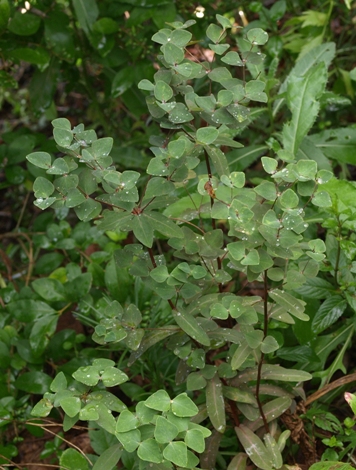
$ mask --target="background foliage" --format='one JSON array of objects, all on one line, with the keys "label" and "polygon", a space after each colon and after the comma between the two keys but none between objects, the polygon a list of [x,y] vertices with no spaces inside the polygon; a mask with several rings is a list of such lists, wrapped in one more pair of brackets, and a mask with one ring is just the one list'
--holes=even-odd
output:
[{"label": "background foliage", "polygon": [[[2,437],[1,464],[23,469],[27,462],[19,459],[31,437],[43,437],[55,422],[61,426],[38,452],[37,459],[66,468],[216,468],[286,468],[294,462],[311,468],[352,468],[355,439],[351,393],[342,399],[354,378],[353,340],[355,325],[355,194],[354,175],[356,132],[352,110],[355,103],[354,22],[355,10],[350,3],[290,1],[264,2],[236,2],[134,1],[41,1],[8,3],[0,1],[2,68],[0,75],[2,112],[1,179],[3,227],[1,252],[0,408]],[[77,424],[86,425],[87,447],[74,445]]]}]

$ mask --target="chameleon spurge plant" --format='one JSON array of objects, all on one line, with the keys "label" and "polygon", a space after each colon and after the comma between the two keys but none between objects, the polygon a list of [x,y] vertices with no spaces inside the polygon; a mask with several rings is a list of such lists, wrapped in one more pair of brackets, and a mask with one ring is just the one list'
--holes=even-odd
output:
[{"label": "chameleon spurge plant", "polygon": [[[286,103],[291,112],[291,119],[272,143],[269,155],[260,159],[266,176],[245,187],[245,175],[228,162],[226,149],[243,147],[235,138],[260,114],[266,112],[264,105],[275,82],[272,62],[269,73],[265,73],[264,56],[260,49],[268,40],[268,34],[258,27],[238,35],[236,42],[226,37],[232,25],[227,18],[216,14],[217,23],[209,26],[206,33],[215,60],[200,62],[191,55],[189,46],[192,36],[188,29],[194,21],[170,23],[151,38],[161,45],[160,66],[152,82],[143,78],[138,87],[147,91],[147,105],[152,118],[160,123],[162,135],[151,138],[151,157],[144,175],[134,171],[116,171],[110,156],[113,140],[109,137],[98,138],[94,130],[85,130],[81,124],[73,128],[67,118],[53,120],[54,138],[63,156],[56,157],[44,152],[32,152],[26,159],[38,168],[38,176],[34,184],[35,205],[42,209],[73,210],[82,222],[94,221],[101,233],[133,233],[132,242],[114,252],[117,269],[127,272],[132,280],[132,294],[120,303],[108,295],[99,300],[89,292],[79,303],[78,311],[97,321],[92,340],[111,351],[126,349],[131,351],[124,374],[112,360],[96,358],[90,366],[80,368],[70,377],[58,373],[44,397],[33,409],[34,416],[47,416],[54,407],[61,407],[65,414],[64,426],[66,431],[80,419],[96,423],[119,440],[100,457],[94,467],[115,465],[121,457],[129,468],[214,468],[221,440],[235,438],[240,442],[240,451],[230,458],[228,469],[245,468],[248,457],[257,468],[267,470],[283,468],[282,451],[290,433],[279,428],[278,419],[303,392],[300,383],[312,378],[308,372],[278,365],[278,352],[282,344],[280,331],[297,321],[308,321],[304,303],[293,291],[317,275],[326,248],[322,240],[308,238],[306,216],[309,207],[327,207],[331,205],[330,196],[318,187],[332,178],[332,172],[319,168],[314,160],[297,158],[298,148],[313,124],[319,109],[318,99],[324,91],[327,79],[326,64],[321,62],[302,70],[300,66],[284,85],[285,94],[276,104]],[[150,348],[162,342],[180,359],[175,382],[186,385],[186,391],[174,397],[162,388],[129,409],[113,394],[105,390],[129,380],[130,368]],[[147,329],[134,294],[137,284],[153,292],[163,313],[158,328]],[[205,451],[205,438],[209,439],[209,451]],[[314,98],[306,99],[305,90]]]}]

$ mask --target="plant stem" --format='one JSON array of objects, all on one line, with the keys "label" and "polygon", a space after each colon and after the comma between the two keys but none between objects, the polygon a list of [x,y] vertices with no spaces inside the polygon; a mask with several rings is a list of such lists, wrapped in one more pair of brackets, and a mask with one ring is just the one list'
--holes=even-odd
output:
[{"label": "plant stem", "polygon": [[[261,352],[260,362],[259,360],[257,375],[256,392],[256,398],[261,417],[263,421],[266,433],[269,433],[269,428],[267,420],[263,410],[259,395],[261,380],[261,376],[262,368],[264,357],[264,353]],[[268,323],[268,289],[267,274],[267,270],[264,273],[264,339],[267,335]]]}]

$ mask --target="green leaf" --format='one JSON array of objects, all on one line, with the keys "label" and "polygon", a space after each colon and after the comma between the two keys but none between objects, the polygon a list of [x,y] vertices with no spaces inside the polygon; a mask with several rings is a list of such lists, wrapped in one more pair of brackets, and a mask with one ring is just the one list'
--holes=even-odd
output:
[{"label": "green leaf", "polygon": [[312,329],[314,333],[319,334],[337,321],[341,316],[344,312],[347,306],[347,303],[345,299],[339,295],[333,295],[325,300],[316,313],[313,319],[312,324]]},{"label": "green leaf", "polygon": [[31,331],[30,336],[30,344],[34,354],[38,356],[42,354],[45,350],[48,344],[50,339],[55,332],[57,325],[58,319],[58,315],[49,315],[38,319],[34,324]]},{"label": "green leaf", "polygon": [[240,367],[245,361],[249,356],[251,354],[252,350],[247,343],[247,341],[243,340],[238,347],[234,353],[231,359],[231,366],[232,370],[236,370],[240,368]]},{"label": "green leaf", "polygon": [[137,456],[141,459],[145,461],[156,463],[161,463],[163,460],[163,458],[159,445],[155,439],[150,438],[141,442],[138,448],[137,452]]},{"label": "green leaf", "polygon": [[165,265],[160,265],[162,266],[158,266],[151,271],[150,272],[150,277],[152,277],[156,282],[160,283],[165,282],[169,275],[167,268]]},{"label": "green leaf", "polygon": [[120,414],[117,420],[116,431],[118,433],[123,433],[137,428],[139,424],[138,419],[133,413],[128,410],[123,410]]},{"label": "green leaf", "polygon": [[81,367],[76,371],[72,374],[73,378],[82,383],[88,386],[96,386],[100,379],[99,368],[100,367],[90,366],[83,366],[85,367]]},{"label": "green leaf", "polygon": [[219,134],[218,130],[216,128],[208,126],[209,127],[203,127],[198,129],[196,133],[196,138],[199,144],[208,145],[214,142],[217,138]]},{"label": "green leaf", "polygon": [[354,468],[350,464],[336,461],[324,461],[322,462],[316,463],[311,466],[309,470],[351,470]]},{"label": "green leaf", "polygon": [[265,181],[260,184],[254,188],[255,192],[266,200],[273,201],[275,200],[277,196],[277,192],[275,184],[274,183]]},{"label": "green leaf", "polygon": [[53,193],[55,189],[53,184],[47,179],[42,177],[37,177],[34,183],[33,188],[34,193],[36,198],[41,199],[47,198]]},{"label": "green leaf", "polygon": [[40,417],[47,417],[53,408],[53,404],[50,400],[46,398],[42,398],[34,407],[31,411],[31,415],[33,416]]},{"label": "green leaf", "polygon": [[241,260],[241,264],[244,265],[248,266],[253,265],[259,265],[260,263],[260,259],[259,254],[256,249],[251,249],[253,250],[248,251],[247,255]]},{"label": "green leaf", "polygon": [[244,333],[244,337],[248,345],[251,349],[255,349],[259,347],[261,345],[263,338],[263,331],[259,330],[255,329],[257,330],[248,331]]},{"label": "green leaf", "polygon": [[207,381],[206,394],[206,398],[207,410],[209,418],[214,427],[218,432],[224,434],[226,426],[225,405],[225,400],[224,400],[222,384],[217,374],[215,374],[213,378]]},{"label": "green leaf", "polygon": [[285,191],[282,194],[279,199],[279,201],[283,209],[290,209],[295,208],[298,204],[299,203],[299,199],[296,193],[290,188]]},{"label": "green leaf", "polygon": [[86,34],[88,36],[99,14],[99,11],[95,0],[73,0],[73,4],[74,8],[79,24]]},{"label": "green leaf", "polygon": [[165,61],[169,64],[173,65],[178,64],[182,62],[184,58],[184,51],[182,48],[178,47],[174,44],[168,42],[162,46],[161,45],[161,49],[163,53]]},{"label": "green leaf", "polygon": [[220,177],[223,175],[229,176],[230,174],[229,167],[227,159],[225,155],[220,149],[216,147],[204,146],[204,148],[207,152],[212,161],[216,171]]},{"label": "green leaf", "polygon": [[267,32],[266,32],[260,28],[251,28],[247,33],[247,37],[248,41],[252,43],[254,45],[264,45],[268,40],[268,36]]},{"label": "green leaf", "polygon": [[62,158],[58,158],[53,161],[51,168],[45,173],[49,174],[60,175],[65,175],[69,173],[70,171],[69,167],[66,161]]},{"label": "green leaf", "polygon": [[224,30],[219,26],[214,24],[210,24],[207,29],[206,34],[208,38],[216,44],[223,38],[224,34]]},{"label": "green leaf", "polygon": [[53,392],[57,392],[63,390],[67,388],[67,380],[63,372],[59,372],[56,376],[54,380],[52,382],[50,386],[50,390]]},{"label": "green leaf", "polygon": [[99,215],[102,209],[102,207],[100,203],[92,199],[88,198],[82,203],[74,208],[75,212],[77,216],[81,221],[86,222],[95,218]]},{"label": "green leaf", "polygon": [[45,278],[40,278],[32,282],[32,287],[41,297],[47,301],[61,301],[65,300],[65,292],[63,286],[57,279]]},{"label": "green leaf", "polygon": [[242,66],[244,65],[239,55],[236,51],[231,51],[229,52],[221,58],[221,61],[230,65],[235,66]]},{"label": "green leaf", "polygon": [[145,79],[142,79],[138,84],[138,88],[144,90],[149,91],[153,91],[155,87],[149,80]]},{"label": "green leaf", "polygon": [[265,171],[270,174],[274,174],[276,172],[278,164],[277,160],[272,158],[266,157],[262,157],[261,159],[262,165]]},{"label": "green leaf", "polygon": [[183,238],[183,234],[181,228],[172,221],[167,217],[158,212],[149,211],[151,212],[143,212],[144,217],[148,220],[153,228],[160,233],[165,236],[169,238],[173,237],[178,238]]},{"label": "green leaf", "polygon": [[41,24],[41,18],[38,16],[27,11],[25,14],[19,12],[21,11],[15,11],[13,16],[8,26],[9,31],[17,35],[24,36],[29,36],[35,34],[38,30]]},{"label": "green leaf", "polygon": [[195,428],[187,430],[187,431],[184,438],[184,441],[187,446],[188,447],[199,453],[200,453],[204,452],[205,448],[205,442],[204,437],[202,433],[199,429],[193,429]]},{"label": "green leaf", "polygon": [[165,82],[161,80],[158,80],[154,88],[154,94],[157,100],[164,102],[169,101],[173,96],[173,91],[171,87]]},{"label": "green leaf", "polygon": [[122,453],[122,448],[121,444],[116,444],[106,449],[103,453],[101,453],[99,457],[96,461],[94,465],[92,470],[101,470],[104,468],[107,470],[112,470],[120,460]]},{"label": "green leaf", "polygon": [[68,416],[72,418],[76,416],[79,412],[81,408],[81,401],[79,397],[75,397],[71,396],[73,397],[65,397],[59,401],[60,405],[64,411]]},{"label": "green leaf", "polygon": [[156,440],[159,444],[164,444],[168,443],[176,438],[179,432],[176,426],[169,421],[165,418],[161,416],[158,416],[156,422],[155,430],[154,432],[154,436]]},{"label": "green leaf", "polygon": [[33,371],[29,372],[25,372],[22,374],[15,380],[14,384],[17,389],[29,393],[43,395],[47,392],[52,381],[50,376],[40,371]]},{"label": "green leaf", "polygon": [[152,247],[153,241],[153,228],[150,217],[149,219],[144,212],[140,214],[134,216],[131,221],[131,226],[135,236],[142,244],[148,247]]},{"label": "green leaf", "polygon": [[281,452],[274,437],[269,433],[264,435],[264,439],[266,447],[272,455],[275,468],[281,468],[283,464],[283,460]]},{"label": "green leaf", "polygon": [[273,466],[273,456],[268,450],[258,436],[244,425],[240,425],[239,427],[235,427],[236,433],[241,443],[244,448],[246,453],[254,464],[259,468],[265,470],[270,470]]},{"label": "green leaf", "polygon": [[9,18],[10,18],[10,6],[8,0],[3,0],[0,4],[0,31],[4,30],[7,27]]},{"label": "green leaf", "polygon": [[356,140],[356,129],[349,127],[343,128],[329,129],[309,136],[309,138],[314,144],[326,157],[336,160],[336,162],[348,163],[354,165],[356,164],[356,159],[354,151]]},{"label": "green leaf", "polygon": [[192,400],[188,396],[185,392],[180,394],[171,401],[171,408],[174,415],[182,418],[187,417],[192,417],[196,415],[199,411],[199,410]]},{"label": "green leaf", "polygon": [[279,349],[279,345],[276,339],[272,336],[266,336],[263,341],[261,345],[261,351],[265,354],[267,354],[275,351]]},{"label": "green leaf", "polygon": [[176,322],[181,329],[195,340],[202,344],[202,345],[209,346],[210,342],[209,338],[207,334],[204,330],[198,323],[195,317],[194,317],[181,308],[179,311],[173,310],[173,316]]},{"label": "green leaf", "polygon": [[145,405],[149,408],[151,408],[155,410],[165,412],[169,410],[171,405],[171,400],[168,394],[165,390],[158,390],[158,391],[154,393],[145,401]]},{"label": "green leaf", "polygon": [[316,193],[311,200],[312,204],[318,207],[331,207],[332,205],[332,201],[328,192],[326,191],[317,191]]},{"label": "green leaf", "polygon": [[[263,412],[268,423],[278,418],[290,407],[292,403],[292,399],[287,396],[283,396],[276,398],[263,405]],[[260,416],[255,422],[248,423],[247,427],[252,431],[256,431],[263,426],[264,422]]]},{"label": "green leaf", "polygon": [[179,29],[172,31],[169,38],[170,42],[179,47],[183,47],[187,45],[191,39],[193,34],[188,31],[182,29]]},{"label": "green leaf", "polygon": [[71,145],[73,138],[73,132],[69,130],[55,127],[53,131],[53,135],[56,142],[59,146],[67,148]]},{"label": "green leaf", "polygon": [[290,369],[284,368],[280,366],[271,364],[266,364],[262,366],[262,378],[266,380],[275,380],[293,382],[299,382],[304,381],[311,380],[312,375],[307,372],[300,370]]},{"label": "green leaf", "polygon": [[279,305],[286,309],[290,313],[301,320],[305,321],[309,320],[309,316],[303,313],[304,312],[305,302],[301,300],[296,298],[290,294],[284,291],[277,289],[275,289],[269,293],[270,297]]},{"label": "green leaf", "polygon": [[103,383],[106,387],[111,387],[119,385],[127,381],[128,377],[125,373],[118,369],[114,367],[107,367],[101,375],[101,379]]},{"label": "green leaf", "polygon": [[125,67],[118,72],[114,77],[112,81],[111,88],[111,93],[114,98],[116,98],[122,95],[131,88],[135,81],[135,75],[134,71],[132,67]]},{"label": "green leaf", "polygon": [[327,71],[324,64],[319,64],[308,71],[307,75],[301,76],[293,76],[288,80],[287,98],[287,102],[292,114],[292,118],[290,122],[284,125],[283,130],[282,137],[284,149],[295,155],[303,139],[307,134],[311,128],[319,111],[319,104],[318,99],[324,91],[327,80]]},{"label": "green leaf", "polygon": [[76,450],[72,448],[68,448],[61,454],[60,461],[60,466],[69,470],[89,470],[88,462],[84,455],[80,453]]},{"label": "green leaf", "polygon": [[194,119],[194,117],[189,111],[187,107],[182,103],[177,103],[173,109],[169,114],[169,120],[174,124],[180,124],[184,123],[189,122]]},{"label": "green leaf", "polygon": [[120,441],[124,448],[127,452],[134,452],[138,447],[141,441],[141,434],[139,429],[135,429],[130,431],[124,432],[116,432],[115,435],[119,441]]},{"label": "green leaf", "polygon": [[246,94],[246,98],[250,99],[251,100],[266,103],[268,99],[268,98],[266,94],[263,90],[264,90],[266,85],[263,81],[259,80],[250,80],[250,81],[246,83],[245,88]]},{"label": "green leaf", "polygon": [[187,447],[185,443],[181,441],[174,441],[176,442],[171,442],[164,448],[163,452],[163,456],[165,459],[170,461],[176,465],[180,467],[186,467],[188,462]]},{"label": "green leaf", "polygon": [[335,290],[335,286],[328,282],[322,279],[318,278],[310,278],[312,279],[307,279],[306,283],[295,291],[300,294],[304,297],[307,297],[317,299],[323,299],[329,297]]},{"label": "green leaf", "polygon": [[50,60],[50,56],[47,50],[39,47],[37,49],[33,49],[28,47],[24,47],[22,48],[16,48],[10,52],[10,57],[16,59],[17,59],[37,65],[38,65],[41,70],[44,70],[46,66],[48,66]]},{"label": "green leaf", "polygon": [[50,155],[46,152],[34,152],[28,155],[27,155],[26,159],[34,165],[40,168],[42,168],[48,170],[51,166],[51,162],[52,160]]}]

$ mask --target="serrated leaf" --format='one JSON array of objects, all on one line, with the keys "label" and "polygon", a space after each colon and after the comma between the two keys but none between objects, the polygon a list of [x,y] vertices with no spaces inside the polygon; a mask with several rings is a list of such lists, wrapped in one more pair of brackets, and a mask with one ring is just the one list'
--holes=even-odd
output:
[{"label": "serrated leaf", "polygon": [[341,316],[347,307],[347,303],[345,299],[339,295],[333,295],[325,300],[316,313],[313,319],[312,324],[312,329],[314,333],[319,334],[337,321]]},{"label": "serrated leaf", "polygon": [[291,76],[288,82],[287,97],[287,102],[292,114],[292,118],[290,122],[284,125],[282,134],[282,138],[284,149],[295,155],[304,137],[306,136],[313,124],[319,111],[319,104],[318,99],[324,91],[327,80],[327,70],[323,63],[311,68],[305,76]]}]

